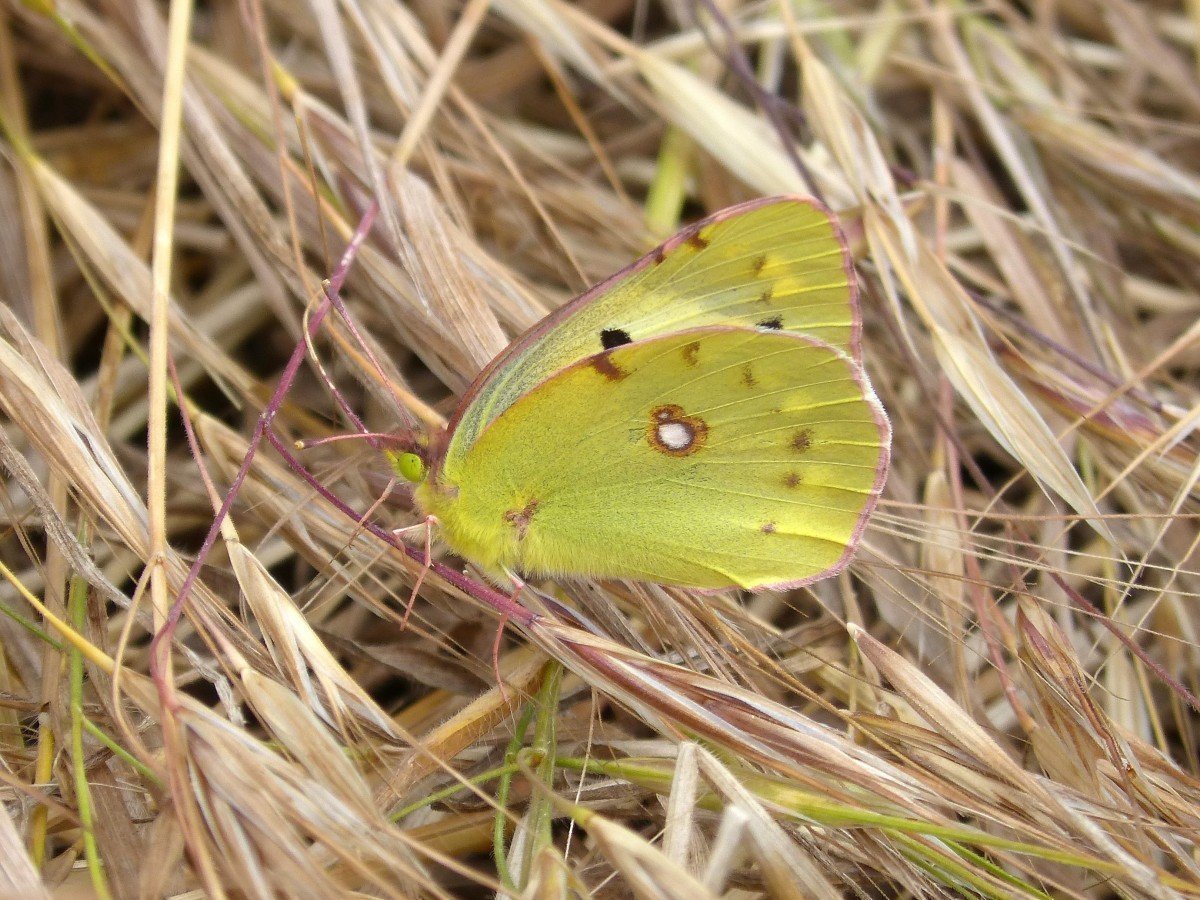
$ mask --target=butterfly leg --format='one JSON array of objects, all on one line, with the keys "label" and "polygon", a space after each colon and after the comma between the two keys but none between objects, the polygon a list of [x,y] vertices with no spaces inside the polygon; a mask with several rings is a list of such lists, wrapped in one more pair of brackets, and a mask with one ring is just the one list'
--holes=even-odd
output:
[{"label": "butterfly leg", "polygon": [[421,522],[392,532],[393,536],[403,541],[407,537],[416,532],[424,530],[424,548],[423,563],[415,581],[402,618],[401,628],[406,627],[420,589],[427,574],[432,566],[432,536],[434,527],[439,523],[435,516],[429,515]]},{"label": "butterfly leg", "polygon": [[[510,702],[505,689],[499,666],[499,656],[503,633],[509,619],[508,612],[501,614],[492,648],[492,658],[493,668],[499,692],[506,705]],[[525,581],[511,571],[506,569],[505,573],[512,582],[514,589],[509,598],[515,605],[525,585]]]}]

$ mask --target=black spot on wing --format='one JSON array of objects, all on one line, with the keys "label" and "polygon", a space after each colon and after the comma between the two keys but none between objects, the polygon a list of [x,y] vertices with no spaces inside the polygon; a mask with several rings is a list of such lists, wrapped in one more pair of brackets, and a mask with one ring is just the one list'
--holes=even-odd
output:
[{"label": "black spot on wing", "polygon": [[783,325],[781,316],[777,316],[757,322],[756,327],[769,330],[781,330]]},{"label": "black spot on wing", "polygon": [[610,350],[620,346],[628,344],[632,342],[632,338],[626,330],[617,328],[606,328],[601,331],[600,335],[602,347],[606,350]]}]

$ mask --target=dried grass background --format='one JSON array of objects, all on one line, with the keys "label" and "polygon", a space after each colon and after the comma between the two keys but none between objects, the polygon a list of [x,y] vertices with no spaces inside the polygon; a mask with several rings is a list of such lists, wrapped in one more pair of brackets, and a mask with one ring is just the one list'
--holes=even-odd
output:
[{"label": "dried grass background", "polygon": [[[1199,894],[1197,413],[1200,396],[1200,4],[1117,0],[795,0],[791,2],[592,0],[210,2],[0,0],[0,386],[4,588],[0,598],[0,891],[5,896],[482,896],[944,896],[1179,897]],[[507,339],[694,216],[752,196],[818,192],[839,212],[855,243],[865,290],[866,362],[897,430],[888,491],[849,573],[792,595],[703,598],[646,585],[565,585],[539,618],[507,626],[495,678],[490,653],[498,622],[484,591],[431,574],[402,628],[417,563],[346,514],[264,444],[171,632],[169,612],[327,277],[372,199],[380,212],[343,293],[357,334],[335,315],[325,321],[272,427],[288,444],[352,431],[326,380],[374,431],[399,427],[401,406],[431,425]],[[297,453],[329,493],[385,530],[417,518],[377,449],[349,440]],[[167,372],[173,362],[203,467],[193,457]],[[152,635],[171,643],[152,673]]]}]

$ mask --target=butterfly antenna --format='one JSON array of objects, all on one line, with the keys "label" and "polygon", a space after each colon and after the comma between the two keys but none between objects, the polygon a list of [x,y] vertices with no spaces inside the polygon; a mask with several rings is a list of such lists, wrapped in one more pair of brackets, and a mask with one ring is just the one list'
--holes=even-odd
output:
[{"label": "butterfly antenna", "polygon": [[299,439],[294,442],[296,450],[308,450],[338,442],[354,440],[370,440],[373,444],[377,442],[381,445],[393,444],[401,447],[408,448],[410,441],[393,433],[361,431],[351,433],[335,435],[322,438],[306,439]]},{"label": "butterfly antenna", "polygon": [[[395,401],[402,421],[403,428],[411,433],[416,433],[416,423],[403,398],[397,391],[388,377],[369,343],[359,330],[339,294],[327,292],[330,301],[352,337],[361,349],[381,383],[385,385]],[[338,394],[338,403],[358,425],[357,417],[349,410]],[[365,427],[361,430],[366,431]]]},{"label": "butterfly antenna", "polygon": [[[322,281],[323,296],[316,313],[322,317],[331,305],[338,314],[349,326],[356,339],[362,344],[362,338],[354,328],[340,295],[352,265],[369,233],[378,210],[378,204],[372,203],[368,208],[370,215],[363,215],[329,278]],[[336,386],[326,370],[313,343],[315,329],[310,322],[316,301],[314,297],[306,306],[303,315],[303,339],[310,359],[341,411],[351,422],[359,433],[368,434],[368,429]]]},{"label": "butterfly antenna", "polygon": [[[334,399],[336,404],[360,434],[368,434],[368,429],[338,388],[329,374],[313,342],[313,329],[308,327],[309,316],[314,304],[311,301],[304,311],[303,318],[304,324],[303,335],[310,361],[317,370],[322,381]],[[323,282],[324,294],[322,306],[332,305],[335,309],[342,310],[344,306],[338,293],[332,289],[330,281]]]},{"label": "butterfly antenna", "polygon": [[[402,422],[402,428],[410,434],[416,434],[417,430],[415,420],[402,397],[398,394],[371,347],[357,327],[340,294],[350,269],[369,232],[373,218],[363,218],[329,279],[323,282],[324,292],[322,307],[327,304],[333,308],[369,362],[372,369],[393,396]],[[327,372],[313,344],[313,329],[308,327],[308,320],[313,307],[311,302],[305,309],[303,333],[309,356],[338,407],[361,436],[377,448],[382,439],[377,433],[369,431]],[[372,209],[377,209],[377,205],[372,203]]]}]

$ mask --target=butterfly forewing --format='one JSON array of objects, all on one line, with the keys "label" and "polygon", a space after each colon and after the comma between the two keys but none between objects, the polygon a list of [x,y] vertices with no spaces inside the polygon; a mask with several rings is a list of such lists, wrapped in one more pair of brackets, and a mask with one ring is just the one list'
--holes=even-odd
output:
[{"label": "butterfly forewing", "polygon": [[812,581],[843,565],[881,488],[889,440],[888,422],[856,362],[837,348],[803,335],[734,327],[704,327],[622,345],[572,364],[524,394],[493,420],[462,459],[446,461],[436,510],[450,545],[491,569],[508,568],[530,573],[618,577],[702,587],[783,587]]},{"label": "butterfly forewing", "polygon": [[722,325],[765,328],[813,336],[858,359],[859,321],[853,266],[843,236],[828,211],[811,200],[785,197],[754,201],[727,209],[680,232],[663,246],[565,306],[516,340],[484,373],[468,395],[454,422],[447,457],[463,455],[491,421],[541,381],[584,357],[627,344],[699,326]]}]

